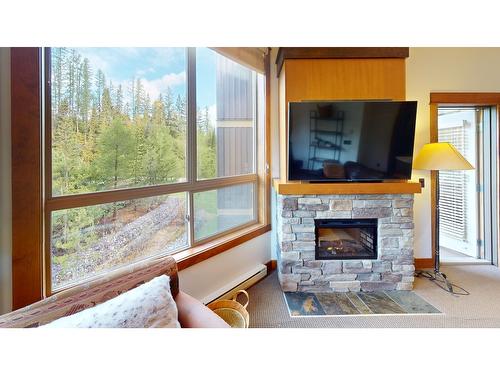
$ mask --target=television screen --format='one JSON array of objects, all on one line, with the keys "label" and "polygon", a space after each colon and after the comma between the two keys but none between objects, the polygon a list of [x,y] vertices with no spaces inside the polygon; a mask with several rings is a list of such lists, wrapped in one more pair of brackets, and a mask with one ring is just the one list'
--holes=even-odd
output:
[{"label": "television screen", "polygon": [[326,101],[321,102],[289,102],[289,123],[288,176],[289,180],[320,181],[363,181],[406,180],[411,178],[417,101]]}]

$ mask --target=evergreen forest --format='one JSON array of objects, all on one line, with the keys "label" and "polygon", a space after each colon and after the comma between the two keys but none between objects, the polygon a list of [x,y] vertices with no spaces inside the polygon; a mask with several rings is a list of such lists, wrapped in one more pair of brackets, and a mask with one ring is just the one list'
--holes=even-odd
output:
[{"label": "evergreen forest", "polygon": [[[52,196],[60,196],[118,189],[175,183],[186,180],[186,130],[187,126],[186,95],[174,94],[170,87],[153,99],[146,91],[140,77],[131,77],[126,87],[108,80],[103,71],[92,66],[89,60],[71,48],[51,48],[51,125]],[[52,213],[51,234],[52,280],[54,286],[59,286],[100,270],[124,263],[135,257],[144,256],[144,249],[153,252],[185,245],[185,193],[57,211]],[[216,177],[216,145],[214,125],[210,120],[208,107],[197,109],[198,178]],[[125,228],[132,232],[139,219],[150,220],[151,232],[140,236],[135,241],[123,242]],[[118,246],[121,253],[109,254]],[[207,207],[214,207],[213,202],[207,202]],[[170,214],[164,217],[167,206]],[[104,244],[104,240],[117,242]]]}]

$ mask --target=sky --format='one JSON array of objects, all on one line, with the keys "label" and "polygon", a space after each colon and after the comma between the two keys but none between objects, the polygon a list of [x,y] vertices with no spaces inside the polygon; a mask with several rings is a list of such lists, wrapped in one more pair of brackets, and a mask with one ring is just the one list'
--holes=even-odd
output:
[{"label": "sky", "polygon": [[[166,92],[167,87],[171,88],[176,98],[178,94],[186,97],[186,48],[151,48],[142,47],[138,48],[74,48],[83,58],[88,58],[94,74],[99,68],[103,71],[107,81],[112,81],[115,88],[121,83],[125,93],[129,90],[132,78],[141,78],[145,90],[149,95],[152,101],[158,98],[159,94]],[[215,121],[216,90],[215,86],[216,72],[216,53],[208,48],[197,48],[197,106],[203,108],[208,105],[210,115]]]}]

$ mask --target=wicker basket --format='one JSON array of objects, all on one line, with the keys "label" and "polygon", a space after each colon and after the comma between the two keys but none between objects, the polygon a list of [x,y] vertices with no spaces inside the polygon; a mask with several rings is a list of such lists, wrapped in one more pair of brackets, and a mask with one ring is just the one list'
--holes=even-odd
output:
[{"label": "wicker basket", "polygon": [[[207,305],[208,307],[223,319],[227,323],[233,328],[249,328],[249,314],[246,308],[249,302],[249,297],[248,293],[244,290],[239,290],[231,300],[221,300],[215,301]],[[245,294],[247,298],[247,302],[243,305],[236,301],[237,297],[240,293]]]}]

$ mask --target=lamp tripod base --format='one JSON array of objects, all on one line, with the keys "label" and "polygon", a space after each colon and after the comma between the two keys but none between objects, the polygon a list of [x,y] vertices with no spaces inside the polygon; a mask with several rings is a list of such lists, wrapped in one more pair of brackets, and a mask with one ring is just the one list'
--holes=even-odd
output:
[{"label": "lamp tripod base", "polygon": [[435,244],[434,271],[428,271],[420,270],[415,272],[415,276],[420,277],[424,277],[435,283],[437,286],[455,296],[462,295],[469,295],[470,293],[464,289],[450,282],[445,274],[439,271],[440,263],[439,229],[439,219],[440,215],[439,200],[439,171],[436,171],[436,189],[435,226]]},{"label": "lamp tripod base", "polygon": [[470,293],[464,289],[456,285],[451,283],[448,279],[446,275],[437,269],[432,270],[434,271],[428,271],[420,270],[415,272],[416,277],[423,277],[433,282],[437,285],[442,289],[448,292],[453,295],[469,295]]},{"label": "lamp tripod base", "polygon": [[434,281],[439,282],[445,285],[447,290],[451,293],[455,293],[453,291],[453,286],[449,281],[447,278],[446,274],[445,274],[440,271],[435,269],[434,271],[417,271],[417,276],[422,276],[427,278],[431,281]]}]

